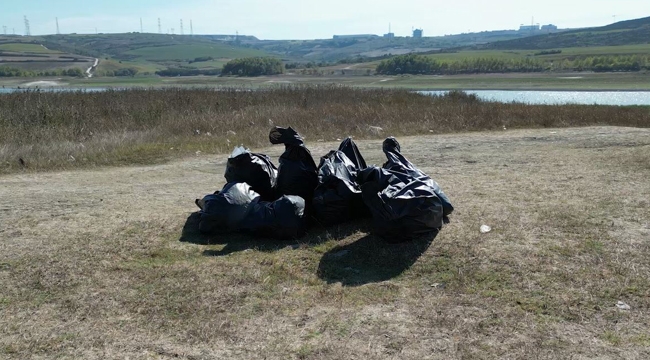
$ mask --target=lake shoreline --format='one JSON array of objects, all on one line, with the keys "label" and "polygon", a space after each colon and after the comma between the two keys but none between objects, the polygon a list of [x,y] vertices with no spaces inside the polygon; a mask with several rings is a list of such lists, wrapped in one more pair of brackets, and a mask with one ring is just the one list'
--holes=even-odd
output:
[{"label": "lake shoreline", "polygon": [[[396,90],[407,91],[424,95],[441,96],[453,91],[460,91],[478,97],[481,101],[503,103],[518,103],[528,105],[588,105],[611,106],[650,106],[650,91],[616,90],[577,90],[573,91],[564,89],[557,90],[497,89],[492,90],[476,88],[466,89],[444,89],[428,90],[401,88],[392,88]],[[169,89],[202,90],[218,92],[223,91],[235,90],[262,92],[277,89],[277,86],[243,87],[214,85],[170,85],[166,86],[128,86],[120,87],[114,86],[104,87],[52,86],[40,87],[36,86],[23,88],[0,88],[0,94],[24,92],[75,92],[92,93],[112,91],[118,92],[131,90],[162,91]],[[353,86],[347,86],[350,88],[386,91],[391,90],[391,88],[381,88]]]},{"label": "lake shoreline", "polygon": [[[36,90],[72,91],[77,90],[94,90],[98,91],[109,90],[122,90],[137,89],[154,90],[174,88],[203,89],[219,89],[246,88],[250,90],[260,90],[273,88],[273,85],[261,86],[253,86],[209,84],[202,85],[186,84],[174,84],[142,85],[125,83],[124,85],[112,85],[108,86],[96,85],[76,85],[46,86],[42,87],[36,86],[17,87],[9,86],[0,86],[0,93],[10,93],[15,91]],[[372,89],[398,89],[418,92],[457,91],[471,92],[476,91],[506,91],[510,92],[521,91],[562,92],[583,92],[587,93],[600,92],[637,92],[650,93],[650,89],[642,88],[631,88],[627,89],[613,88],[589,88],[587,89],[578,87],[574,88],[519,87],[469,88],[442,88],[434,87],[426,88],[416,87],[364,86],[352,86],[353,87]],[[326,84],[339,84],[335,82]]]},{"label": "lake shoreline", "polygon": [[163,77],[155,76],[73,78],[65,77],[22,78],[0,78],[0,88],[22,88],[31,83],[39,82],[56,83],[60,87],[75,89],[92,88],[164,88],[173,87],[266,88],[289,85],[327,85],[336,84],[352,87],[388,89],[403,89],[415,91],[485,90],[496,91],[582,91],[586,92],[603,91],[650,91],[650,73],[595,73],[589,72],[579,73],[570,72],[566,73],[524,73],[453,75],[444,76],[424,75],[409,75],[393,76],[371,75],[366,76],[358,75],[334,75],[314,76],[289,73],[280,75],[252,77],[216,76]]}]

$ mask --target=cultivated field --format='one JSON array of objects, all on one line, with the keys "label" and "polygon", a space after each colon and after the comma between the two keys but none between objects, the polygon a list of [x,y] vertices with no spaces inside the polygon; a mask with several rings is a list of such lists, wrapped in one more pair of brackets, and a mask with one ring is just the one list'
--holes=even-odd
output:
[{"label": "cultivated field", "polygon": [[560,61],[566,59],[572,59],[576,57],[607,56],[616,56],[639,55],[648,56],[650,53],[650,44],[641,44],[637,45],[603,46],[564,48],[557,48],[562,52],[558,54],[540,55],[534,56],[541,50],[473,50],[434,54],[426,55],[439,60],[450,61],[456,61],[466,59],[488,58],[501,59],[518,59],[528,57],[548,61]]},{"label": "cultivated field", "polygon": [[[41,173],[24,172],[0,176],[0,344],[0,357],[10,359],[39,358],[330,359],[533,359],[645,359],[650,357],[650,202],[650,129],[619,127],[589,127],[485,132],[399,138],[405,155],[438,180],[457,208],[451,222],[436,238],[426,237],[404,245],[387,245],[367,234],[367,223],[354,223],[327,230],[315,229],[299,241],[274,242],[238,236],[207,239],[192,230],[194,199],[222,187],[226,155],[195,155],[162,165]],[[382,164],[381,139],[359,141],[368,163]],[[308,138],[308,145],[317,158],[339,144]],[[254,148],[277,158],[283,147]],[[482,223],[494,229],[486,235],[478,232]],[[618,300],[630,305],[630,311],[616,308]]]},{"label": "cultivated field", "polygon": [[144,47],[124,52],[128,55],[133,55],[150,61],[181,60],[192,60],[198,57],[206,57],[211,56],[217,58],[228,58],[228,59],[245,57],[264,56],[268,54],[258,50],[230,46],[226,44],[200,44]]},{"label": "cultivated field", "polygon": [[75,68],[83,68],[84,70],[92,65],[93,58],[65,53],[63,52],[52,50],[38,44],[33,44],[14,42],[2,42],[0,38],[0,68],[6,67],[35,72],[53,70],[57,70]]},{"label": "cultivated field", "polygon": [[[171,67],[189,66],[195,68],[221,68],[227,61],[237,58],[270,55],[263,51],[234,45],[219,41],[211,41],[203,37],[175,36],[152,34],[99,34],[95,35],[62,35],[27,38],[6,37],[0,36],[0,66],[14,67],[29,71],[59,69],[64,69],[80,65],[80,62],[93,61],[95,57],[101,59],[96,72],[96,77],[102,77],[119,70],[130,69],[137,70],[139,74],[153,75],[156,71]],[[189,62],[199,57],[212,57],[217,60],[213,62]],[[70,58],[77,57],[83,61],[71,63],[61,61],[61,55]],[[39,44],[44,44],[60,51],[51,50]],[[80,53],[79,55],[71,55],[70,51]],[[18,55],[17,59],[9,56]],[[35,43],[26,43],[31,40]],[[17,62],[12,60],[22,60]]]},{"label": "cultivated field", "polygon": [[17,43],[0,43],[0,51],[19,52],[29,53],[34,54],[60,54],[60,52],[48,49],[43,46],[37,44]]}]

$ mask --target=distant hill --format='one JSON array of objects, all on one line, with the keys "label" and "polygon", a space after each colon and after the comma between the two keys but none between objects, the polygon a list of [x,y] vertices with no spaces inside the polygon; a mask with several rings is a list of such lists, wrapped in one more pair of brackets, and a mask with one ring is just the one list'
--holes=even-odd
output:
[{"label": "distant hill", "polygon": [[396,37],[391,39],[382,37],[367,37],[332,39],[304,40],[276,40],[244,42],[252,47],[289,59],[296,61],[332,62],[346,59],[365,58],[375,58],[390,55],[397,55],[411,53],[421,53],[434,52],[442,49],[464,47],[504,40],[517,39],[532,36],[533,33],[514,30],[502,30],[429,37],[424,37],[420,39],[416,39],[409,37]]},{"label": "distant hill", "polygon": [[2,41],[5,39],[0,38],[0,68],[10,68],[16,71],[34,73],[49,73],[53,70],[63,70],[79,68],[86,69],[92,66],[94,59],[92,58],[46,48],[40,44],[24,43],[12,41]]},{"label": "distant hill", "polygon": [[260,56],[277,56],[241,43],[245,41],[258,41],[255,37],[247,36],[212,35],[206,36],[173,35],[138,33],[119,34],[73,34],[26,37],[22,36],[0,36],[0,66],[31,70],[45,70],[75,67],[88,68],[95,58],[101,59],[96,70],[98,74],[132,74],[123,70],[134,70],[138,73],[152,74],[156,71],[168,68],[207,69],[214,70],[219,69],[230,60],[238,58]]},{"label": "distant hill", "polygon": [[[51,49],[98,57],[108,56],[120,60],[140,60],[155,61],[173,60],[188,61],[198,57],[210,57],[228,59],[251,56],[260,56],[269,55],[262,51],[250,49],[240,45],[234,41],[224,41],[225,36],[217,35],[213,37],[201,36],[155,34],[141,33],[127,33],[123,34],[69,35],[51,35],[41,37],[44,45]],[[249,39],[256,39],[253,37],[243,37]]]},{"label": "distant hill", "polygon": [[495,42],[484,45],[475,46],[475,49],[514,50],[536,50],[581,47],[610,46],[645,44],[650,43],[650,17],[618,22],[607,26],[573,30],[563,32]]}]

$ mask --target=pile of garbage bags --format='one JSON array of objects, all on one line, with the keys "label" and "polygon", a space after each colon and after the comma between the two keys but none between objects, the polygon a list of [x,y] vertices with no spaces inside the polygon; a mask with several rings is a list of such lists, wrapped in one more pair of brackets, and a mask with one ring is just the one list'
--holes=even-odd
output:
[{"label": "pile of garbage bags", "polygon": [[242,147],[237,147],[228,160],[225,175],[227,183],[223,189],[195,201],[200,210],[199,230],[206,234],[217,235],[235,232],[248,233],[255,236],[282,239],[291,239],[303,236],[312,224],[329,226],[360,218],[372,217],[371,232],[389,242],[403,242],[422,234],[439,231],[453,211],[453,206],[438,184],[402,155],[399,143],[392,136],[383,142],[383,149],[388,161],[380,167],[367,165],[357,146],[351,138],[345,138],[337,150],[333,150],[321,158],[317,167],[302,137],[292,128],[275,127],[270,132],[269,139],[272,144],[284,144],[286,150],[280,157],[277,169],[268,156],[252,152]]}]

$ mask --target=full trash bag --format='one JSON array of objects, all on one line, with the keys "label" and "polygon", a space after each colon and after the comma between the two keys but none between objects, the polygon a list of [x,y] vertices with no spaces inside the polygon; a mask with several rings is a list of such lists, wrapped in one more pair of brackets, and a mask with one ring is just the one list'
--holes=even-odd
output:
[{"label": "full trash bag", "polygon": [[[450,201],[437,182],[419,169],[401,154],[401,147],[397,140],[393,137],[388,137],[383,143],[382,148],[387,157],[388,161],[382,166],[386,169],[405,173],[414,178],[424,182],[430,186],[438,197],[441,199],[443,207],[444,215],[446,218],[452,213],[454,209]],[[444,222],[448,222],[447,218]]]},{"label": "full trash bag", "polygon": [[[319,183],[314,192],[313,205],[313,211],[316,218],[322,225],[331,225],[369,215],[369,212],[363,201],[360,187],[357,181],[357,173],[361,170],[359,164],[365,166],[365,162],[351,138],[347,138],[342,143],[338,151],[332,151],[321,158],[318,173],[318,179]],[[355,160],[351,160],[344,150],[349,150],[348,152]]]},{"label": "full trash bag", "polygon": [[245,220],[245,231],[249,232],[258,237],[268,237],[278,239],[293,239],[301,237],[306,233],[307,219],[305,212],[305,201],[299,196],[286,195],[273,202],[268,202],[260,201],[253,204],[253,207]]},{"label": "full trash bag", "polygon": [[314,190],[318,184],[317,168],[310,152],[306,147],[302,138],[292,127],[286,128],[276,127],[269,133],[269,139],[272,144],[285,144],[285,152],[280,156],[276,189],[276,196],[289,195],[299,196],[309,202],[313,199]]},{"label": "full trash bag", "polygon": [[210,234],[220,234],[238,231],[244,227],[244,223],[254,201],[259,201],[260,195],[252,190],[251,186],[245,183],[229,183],[224,186],[222,190],[196,201],[197,206],[201,209],[200,214],[199,230],[203,233]]},{"label": "full trash bag", "polygon": [[388,160],[382,168],[370,167],[360,172],[357,179],[361,185],[363,201],[372,213],[373,219],[372,232],[389,242],[401,242],[409,240],[418,235],[433,232],[439,231],[446,221],[445,206],[448,215],[452,213],[453,207],[436,182],[413,165],[400,152],[400,146],[396,139],[391,137],[384,141],[383,148]]},{"label": "full trash bag", "polygon": [[267,155],[254,153],[242,147],[237,147],[228,159],[225,174],[226,181],[229,183],[246,183],[266,201],[271,201],[277,198],[274,191],[277,182],[278,170]]},{"label": "full trash bag", "polygon": [[304,235],[306,227],[305,204],[303,199],[297,196],[283,196],[278,200],[271,202],[261,200],[261,196],[252,190],[251,186],[245,183],[227,183],[222,190],[196,201],[200,209],[199,231],[206,234],[224,234],[232,232],[247,232],[258,236],[282,239],[292,239]]},{"label": "full trash bag", "polygon": [[367,165],[359,150],[357,146],[351,138],[347,136],[347,138],[343,140],[339,147],[339,151],[342,151],[355,165],[357,170],[361,170],[367,168]]}]

